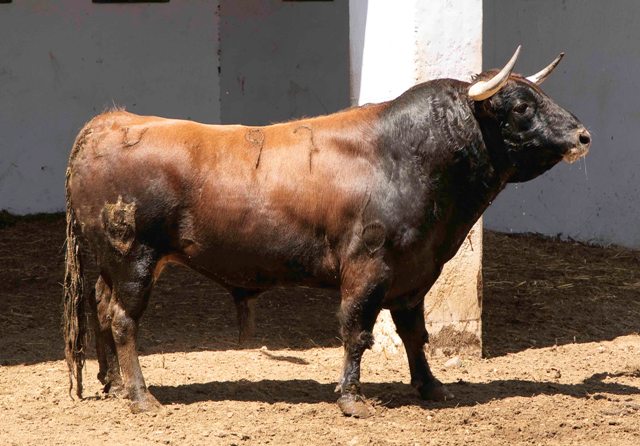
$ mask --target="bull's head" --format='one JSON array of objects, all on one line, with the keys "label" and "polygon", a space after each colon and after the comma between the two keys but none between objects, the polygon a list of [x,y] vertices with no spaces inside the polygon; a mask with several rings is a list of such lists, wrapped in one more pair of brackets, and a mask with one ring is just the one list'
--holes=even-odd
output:
[{"label": "bull's head", "polygon": [[484,123],[488,121],[496,130],[494,138],[502,141],[491,141],[490,145],[497,145],[489,149],[502,153],[493,153],[498,162],[509,164],[513,172],[509,179],[510,182],[526,181],[544,172],[563,159],[568,162],[573,162],[587,154],[591,141],[591,135],[575,116],[558,105],[538,87],[554,69],[563,57],[562,53],[548,66],[534,75],[525,78],[511,73],[520,51],[519,46],[511,59],[499,73],[495,70],[483,73],[477,77],[468,90],[469,97],[474,100],[477,112]]}]

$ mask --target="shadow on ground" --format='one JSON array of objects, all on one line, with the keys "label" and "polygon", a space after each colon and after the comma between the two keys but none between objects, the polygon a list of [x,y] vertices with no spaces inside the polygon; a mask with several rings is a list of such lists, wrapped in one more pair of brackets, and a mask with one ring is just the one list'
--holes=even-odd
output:
[{"label": "shadow on ground", "polygon": [[[618,336],[638,332],[640,323],[640,273],[638,252],[617,248],[602,248],[532,236],[511,236],[486,232],[484,263],[484,349],[487,356],[498,356],[528,348],[570,343],[609,340]],[[40,362],[64,358],[60,326],[63,267],[64,218],[60,215],[18,219],[0,228],[0,365]],[[224,290],[196,273],[180,267],[170,267],[160,280],[143,320],[139,347],[143,354],[178,351],[238,349],[234,305]],[[267,345],[270,350],[339,346],[337,321],[335,315],[339,301],[337,294],[307,289],[290,289],[267,292],[258,302],[257,337],[248,347]],[[222,388],[206,394],[225,394]]]},{"label": "shadow on ground", "polygon": [[485,231],[483,259],[484,290],[483,323],[485,356],[491,357],[521,351],[527,348],[608,340],[640,331],[640,252],[618,247],[598,247],[534,235],[510,235]]},{"label": "shadow on ground", "polygon": [[[530,397],[538,395],[563,395],[579,398],[592,398],[601,393],[624,396],[640,394],[640,388],[612,382],[604,382],[605,378],[619,377],[624,374],[609,374],[601,373],[592,376],[579,384],[562,384],[553,382],[518,380],[497,380],[485,383],[470,383],[461,381],[447,385],[448,389],[456,396],[453,400],[438,403],[420,400],[417,394],[409,385],[400,382],[363,384],[364,395],[375,395],[375,400],[390,408],[406,406],[422,406],[426,408],[440,408],[473,406],[494,400],[515,397]],[[319,383],[313,380],[265,380],[255,381],[241,380],[189,384],[173,386],[150,386],[150,390],[162,404],[191,404],[204,401],[250,401],[270,403],[303,403],[336,402],[338,395],[334,392],[335,384]]]}]

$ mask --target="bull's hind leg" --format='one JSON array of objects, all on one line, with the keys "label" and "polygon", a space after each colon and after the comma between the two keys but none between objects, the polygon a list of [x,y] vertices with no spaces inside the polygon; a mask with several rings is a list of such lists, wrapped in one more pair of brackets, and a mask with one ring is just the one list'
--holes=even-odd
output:
[{"label": "bull's hind leg", "polygon": [[386,268],[373,260],[349,267],[343,274],[343,282],[341,286],[341,305],[339,315],[344,352],[344,363],[341,377],[336,390],[342,393],[337,403],[345,415],[361,418],[367,417],[372,414],[360,390],[360,369],[361,361],[364,351],[373,345],[373,336],[372,331],[386,291]]},{"label": "bull's hind leg", "polygon": [[435,401],[442,401],[452,399],[453,395],[445,387],[442,383],[433,376],[427,361],[424,350],[424,346],[428,341],[428,334],[426,328],[424,316],[424,302],[422,299],[417,306],[411,309],[395,310],[391,311],[392,317],[396,326],[397,331],[404,344],[408,359],[410,369],[412,386],[416,388],[423,399]]},{"label": "bull's hind leg", "polygon": [[109,306],[111,299],[111,289],[102,276],[100,276],[97,281],[95,287],[95,298],[92,302],[94,319],[94,326],[97,357],[98,355],[99,369],[98,378],[104,386],[104,393],[119,394],[124,391],[123,381],[120,372],[115,343],[113,337],[111,329],[111,317],[109,313]]},{"label": "bull's hind leg", "polygon": [[143,377],[136,349],[136,342],[139,321],[147,305],[153,282],[153,274],[158,258],[154,250],[139,244],[133,251],[108,266],[112,292],[111,298],[108,308],[108,313],[111,319],[111,329],[124,384],[125,391],[131,401],[130,406],[131,411],[135,413],[156,409],[162,405],[148,391]]}]

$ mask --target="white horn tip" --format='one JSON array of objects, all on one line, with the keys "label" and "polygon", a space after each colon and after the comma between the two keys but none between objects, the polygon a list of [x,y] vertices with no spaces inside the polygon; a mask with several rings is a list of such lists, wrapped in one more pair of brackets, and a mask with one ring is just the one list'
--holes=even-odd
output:
[{"label": "white horn tip", "polygon": [[533,75],[526,77],[527,80],[537,85],[541,84],[554,70],[566,53],[561,52],[549,65],[537,73]]}]

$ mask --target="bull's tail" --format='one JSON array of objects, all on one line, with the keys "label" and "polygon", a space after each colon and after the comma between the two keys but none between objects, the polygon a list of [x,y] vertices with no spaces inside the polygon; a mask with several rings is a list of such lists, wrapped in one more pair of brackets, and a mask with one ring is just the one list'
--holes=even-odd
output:
[{"label": "bull's tail", "polygon": [[85,361],[85,352],[87,329],[86,297],[84,283],[84,276],[80,241],[79,226],[70,198],[69,184],[73,159],[83,144],[83,131],[73,146],[68,168],[66,172],[66,267],[64,280],[63,317],[63,329],[65,345],[65,358],[69,368],[70,396],[73,389],[73,381],[76,380],[76,395],[82,399],[82,371]]}]

